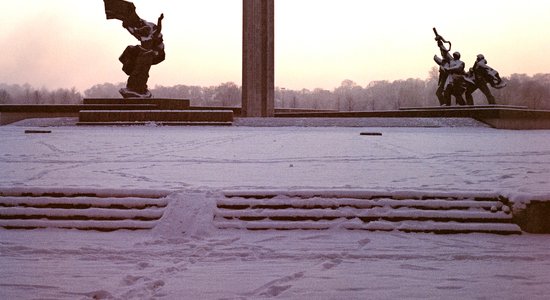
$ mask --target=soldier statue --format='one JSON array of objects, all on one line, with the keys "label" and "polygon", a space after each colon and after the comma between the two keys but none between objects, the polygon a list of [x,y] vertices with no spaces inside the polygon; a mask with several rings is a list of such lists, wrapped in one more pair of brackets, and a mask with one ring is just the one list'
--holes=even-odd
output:
[{"label": "soldier statue", "polygon": [[[478,55],[474,64],[467,74],[465,71],[465,64],[460,59],[461,57],[459,52],[454,52],[451,56],[450,54],[452,43],[446,40],[433,28],[438,46],[442,57],[434,56],[434,60],[439,66],[439,74],[438,87],[436,94],[441,106],[451,106],[451,96],[454,96],[458,105],[474,105],[472,93],[479,89],[485,96],[489,104],[493,105],[497,103],[488,86],[499,89],[507,86],[500,77],[498,72],[487,65],[487,61],[482,53]],[[463,96],[464,92],[467,97],[465,102]],[[448,43],[448,49],[444,46]]]},{"label": "soldier statue", "polygon": [[478,89],[484,94],[489,104],[492,105],[496,104],[495,98],[492,94],[487,84],[494,88],[500,89],[506,86],[506,84],[500,77],[497,71],[487,65],[487,61],[483,54],[478,54],[476,60],[476,61],[468,73],[467,79],[466,100],[468,105],[474,105],[472,93]]},{"label": "soldier statue", "polygon": [[140,45],[132,46],[128,46],[119,58],[123,65],[123,71],[129,76],[126,87],[120,90],[121,95],[125,98],[151,98],[152,96],[148,88],[147,83],[151,66],[162,62],[165,58],[165,54],[162,33],[162,21],[165,15],[161,14],[156,24],[143,20],[137,15],[135,7],[133,3],[122,0],[104,0],[107,19],[117,19],[122,21],[123,27],[129,31],[140,43]]},{"label": "soldier statue", "polygon": [[[451,56],[450,53],[452,44],[444,39],[441,35],[438,34],[435,28],[434,29],[436,36],[435,40],[436,40],[441,53],[441,58],[436,55],[434,56],[434,60],[439,66],[439,78],[438,87],[436,94],[441,106],[451,106],[451,96],[454,96],[457,104],[462,105],[466,104],[462,95],[463,95],[466,90],[464,80],[465,82],[465,64],[460,60],[461,56],[459,52],[454,52]],[[445,48],[445,43],[449,44],[449,48]]]}]

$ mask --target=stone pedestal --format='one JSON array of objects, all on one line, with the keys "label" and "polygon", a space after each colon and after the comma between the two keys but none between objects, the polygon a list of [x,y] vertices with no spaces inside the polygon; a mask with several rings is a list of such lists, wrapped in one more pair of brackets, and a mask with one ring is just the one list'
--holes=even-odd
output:
[{"label": "stone pedestal", "polygon": [[550,234],[550,201],[540,200],[535,200],[527,204],[525,208],[514,211],[514,222],[520,226],[525,232],[537,234]]},{"label": "stone pedestal", "polygon": [[274,0],[243,0],[243,59],[242,82],[242,115],[245,117],[270,117],[274,116]]}]

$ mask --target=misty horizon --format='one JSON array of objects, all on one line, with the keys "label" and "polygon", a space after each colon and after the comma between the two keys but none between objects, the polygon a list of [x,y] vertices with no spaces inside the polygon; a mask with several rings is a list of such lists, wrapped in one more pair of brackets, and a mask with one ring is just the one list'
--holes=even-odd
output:
[{"label": "misty horizon", "polygon": [[[280,108],[301,108],[349,111],[390,110],[406,106],[430,106],[439,105],[435,94],[438,80],[437,68],[432,68],[427,79],[410,78],[403,80],[388,81],[384,80],[371,82],[367,85],[363,86],[349,79],[343,80],[338,87],[331,89],[316,88],[312,90],[304,88],[300,89],[294,89],[282,87],[276,87],[274,92],[275,98],[275,107]],[[61,89],[49,90],[44,88],[36,89],[29,85],[11,85],[0,82],[0,104],[80,104],[84,98],[120,98],[119,89],[125,86],[125,82],[111,83],[99,83],[82,92],[75,89]],[[503,105],[524,106],[532,109],[545,110],[550,110],[550,78],[550,73],[532,75],[514,74],[509,77],[503,77],[508,86],[503,89],[491,89],[498,104]],[[193,105],[235,107],[241,106],[242,94],[241,86],[233,82],[227,82],[216,85],[205,86],[178,84],[171,86],[156,85],[150,89],[154,96],[161,98],[178,98],[191,100]],[[480,91],[473,94],[475,104],[480,105],[488,104]]]}]

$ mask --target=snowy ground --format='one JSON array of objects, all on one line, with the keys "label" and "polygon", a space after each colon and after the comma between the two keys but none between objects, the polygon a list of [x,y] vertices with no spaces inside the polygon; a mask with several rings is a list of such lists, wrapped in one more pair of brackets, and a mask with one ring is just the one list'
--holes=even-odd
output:
[{"label": "snowy ground", "polygon": [[[550,131],[507,131],[474,126],[451,128],[281,127],[214,127],[133,127],[117,128],[0,126],[0,187],[21,187],[160,189],[174,191],[163,222],[154,231],[103,233],[59,230],[15,231],[0,230],[0,299],[266,299],[395,299],[406,298],[429,299],[456,298],[479,299],[547,299],[550,280],[550,237],[526,234],[519,236],[499,236],[478,234],[444,236],[425,234],[344,232],[339,230],[323,232],[248,232],[215,230],[209,225],[207,197],[224,189],[346,189],[484,192],[539,194],[550,194]],[[24,134],[25,129],[52,130],[47,134]],[[360,132],[380,132],[383,136],[361,136]]]}]

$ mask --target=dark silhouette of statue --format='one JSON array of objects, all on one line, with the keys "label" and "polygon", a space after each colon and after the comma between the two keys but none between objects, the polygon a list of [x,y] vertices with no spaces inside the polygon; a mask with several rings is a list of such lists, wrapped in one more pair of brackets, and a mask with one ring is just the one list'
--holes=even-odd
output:
[{"label": "dark silhouette of statue", "polygon": [[[439,66],[439,74],[438,87],[436,94],[441,106],[451,106],[451,96],[454,96],[458,105],[474,105],[472,93],[479,89],[486,96],[488,103],[492,105],[496,103],[495,99],[487,85],[498,89],[507,86],[500,77],[498,72],[487,65],[487,61],[483,55],[479,54],[473,66],[467,74],[465,71],[465,64],[460,59],[460,52],[454,52],[452,56],[450,53],[453,44],[446,40],[437,32],[436,28],[432,28],[435,34],[435,39],[440,50],[442,57],[434,56],[434,60]],[[464,92],[466,95],[466,103],[463,97]],[[444,47],[447,43],[448,48]]]},{"label": "dark silhouette of statue", "polygon": [[446,103],[444,92],[445,92],[445,87],[447,80],[448,74],[444,66],[448,66],[452,58],[453,57],[449,54],[451,46],[447,49],[445,48],[444,43],[451,45],[450,42],[445,41],[442,37],[436,34],[436,40],[440,49],[441,54],[441,58],[436,55],[434,57],[434,61],[439,65],[439,69],[438,88],[436,91],[436,95],[438,99],[441,106],[445,105]]},{"label": "dark silhouette of statue", "polygon": [[[441,105],[451,106],[451,96],[454,96],[457,104],[462,105],[466,104],[462,95],[463,95],[466,90],[465,79],[465,63],[460,60],[461,56],[459,52],[454,52],[451,56],[450,52],[452,46],[451,42],[445,40],[442,36],[438,34],[436,29],[434,28],[434,32],[436,35],[435,41],[436,40],[441,53],[441,58],[436,55],[434,56],[434,60],[439,66],[439,76],[438,87],[436,94]],[[445,43],[449,45],[448,50],[445,46]]]},{"label": "dark silhouette of statue", "polygon": [[473,92],[479,89],[485,96],[489,104],[492,105],[496,104],[495,99],[487,85],[488,83],[491,87],[499,89],[505,87],[506,85],[500,77],[498,72],[492,68],[487,65],[487,61],[483,54],[478,54],[476,60],[473,66],[468,72],[467,81],[466,100],[468,105],[474,105],[472,96]]},{"label": "dark silhouette of statue", "polygon": [[128,46],[119,58],[123,65],[123,71],[129,76],[126,87],[120,90],[121,95],[125,98],[151,98],[152,96],[147,86],[147,82],[149,77],[149,71],[152,66],[164,61],[165,57],[163,38],[161,33],[162,27],[163,13],[158,19],[157,24],[145,21],[137,15],[135,5],[130,2],[122,0],[104,0],[107,19],[117,19],[122,21],[123,26],[142,44],[134,46]]}]

